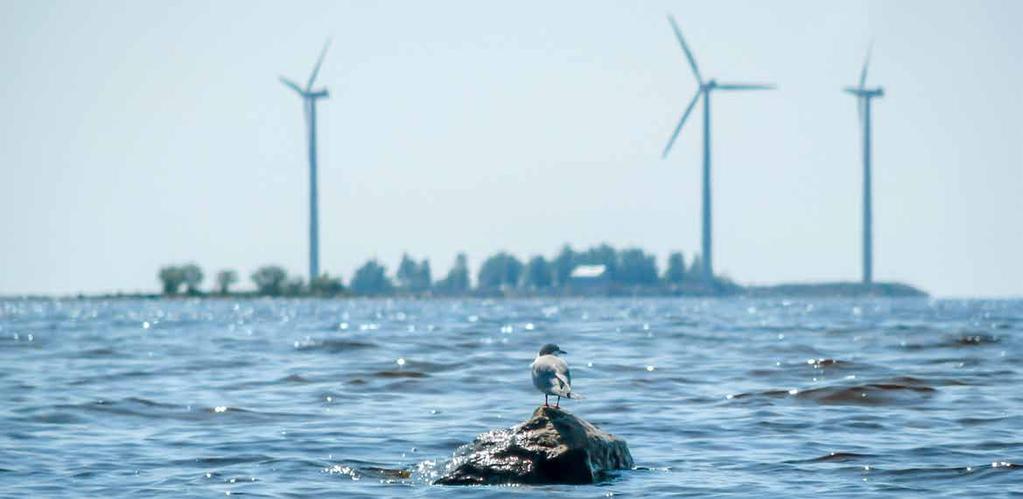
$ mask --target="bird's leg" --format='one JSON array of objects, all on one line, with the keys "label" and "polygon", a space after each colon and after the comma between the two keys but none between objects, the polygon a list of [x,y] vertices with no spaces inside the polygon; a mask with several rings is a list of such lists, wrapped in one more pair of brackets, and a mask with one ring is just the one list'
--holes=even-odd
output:
[{"label": "bird's leg", "polygon": [[548,394],[545,393],[545,407],[549,407],[548,398]]},{"label": "bird's leg", "polygon": [[560,408],[560,395],[556,396],[558,397],[556,403],[555,408]]}]

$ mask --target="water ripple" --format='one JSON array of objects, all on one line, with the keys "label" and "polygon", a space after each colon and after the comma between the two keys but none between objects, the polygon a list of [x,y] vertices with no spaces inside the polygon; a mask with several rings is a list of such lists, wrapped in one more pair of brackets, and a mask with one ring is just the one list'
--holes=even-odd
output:
[{"label": "water ripple", "polygon": [[[988,496],[993,491],[1019,491],[1023,414],[1023,301],[952,300],[582,299],[510,300],[277,300],[191,299],[169,300],[0,300],[0,456],[0,496],[25,497],[166,496],[336,496],[553,495],[569,497],[722,495],[751,496]],[[465,491],[430,486],[460,446],[481,433],[522,422],[544,398],[530,386],[528,367],[539,345],[553,341],[569,351],[574,384],[588,399],[562,401],[565,408],[627,439],[638,466],[598,485],[496,488]]]}]

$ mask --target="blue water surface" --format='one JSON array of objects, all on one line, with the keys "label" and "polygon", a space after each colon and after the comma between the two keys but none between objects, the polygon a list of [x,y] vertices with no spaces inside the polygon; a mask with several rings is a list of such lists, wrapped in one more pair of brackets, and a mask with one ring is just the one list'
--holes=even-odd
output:
[{"label": "blue water surface", "polygon": [[[635,299],[427,300],[182,299],[178,300],[2,300],[0,311],[0,495],[11,497],[211,496],[228,494],[260,497],[335,496],[503,497],[548,494],[567,497],[696,495],[775,496],[989,496],[1023,494],[1023,302],[910,299]],[[529,365],[539,347],[551,341],[567,350],[576,390],[588,397],[562,406],[628,441],[637,466],[592,486],[433,487],[455,450],[482,432],[523,422],[544,398],[530,386]]]}]

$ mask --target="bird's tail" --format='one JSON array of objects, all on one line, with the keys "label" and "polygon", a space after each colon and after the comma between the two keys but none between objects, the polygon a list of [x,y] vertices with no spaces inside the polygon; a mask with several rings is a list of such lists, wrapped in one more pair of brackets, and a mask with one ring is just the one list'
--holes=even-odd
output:
[{"label": "bird's tail", "polygon": [[570,392],[567,396],[567,398],[578,400],[585,399],[585,397],[575,392]]}]

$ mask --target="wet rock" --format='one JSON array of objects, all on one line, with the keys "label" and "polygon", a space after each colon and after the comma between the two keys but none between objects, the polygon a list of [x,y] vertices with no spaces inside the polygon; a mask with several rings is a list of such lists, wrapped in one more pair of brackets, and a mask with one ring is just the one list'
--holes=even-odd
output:
[{"label": "wet rock", "polygon": [[570,484],[588,484],[599,480],[612,470],[629,469],[635,464],[624,440],[601,430],[588,422],[561,409],[540,406],[529,420],[512,428],[488,432],[479,436],[470,444],[460,448],[445,474],[433,483],[443,485],[531,484],[565,483]]}]

